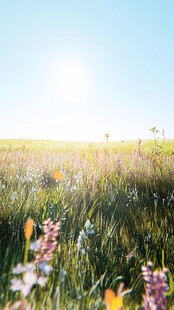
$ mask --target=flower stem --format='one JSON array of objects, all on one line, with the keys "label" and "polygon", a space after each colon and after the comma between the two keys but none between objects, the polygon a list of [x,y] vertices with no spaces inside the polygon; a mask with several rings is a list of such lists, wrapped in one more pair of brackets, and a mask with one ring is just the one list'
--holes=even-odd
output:
[{"label": "flower stem", "polygon": [[26,266],[27,261],[28,257],[29,246],[30,244],[30,238],[26,238],[25,246],[24,259],[24,264],[23,262],[24,266]]}]

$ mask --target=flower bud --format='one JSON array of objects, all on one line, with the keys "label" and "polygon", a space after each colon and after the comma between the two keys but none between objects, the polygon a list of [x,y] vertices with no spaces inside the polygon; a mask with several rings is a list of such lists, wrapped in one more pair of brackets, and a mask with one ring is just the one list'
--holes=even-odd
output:
[{"label": "flower bud", "polygon": [[29,218],[26,223],[25,225],[24,234],[26,239],[30,239],[33,233],[34,221],[30,218]]}]

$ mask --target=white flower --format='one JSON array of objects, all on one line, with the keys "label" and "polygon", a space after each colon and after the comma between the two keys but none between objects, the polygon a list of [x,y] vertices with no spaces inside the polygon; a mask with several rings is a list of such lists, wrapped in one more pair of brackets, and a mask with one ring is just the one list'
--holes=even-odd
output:
[{"label": "white flower", "polygon": [[32,286],[29,284],[23,284],[21,288],[21,291],[24,297],[27,297],[29,294],[31,290]]},{"label": "white flower", "polygon": [[46,277],[40,276],[37,281],[37,285],[38,284],[43,287],[46,285],[47,279]]},{"label": "white flower", "polygon": [[37,241],[33,242],[30,243],[30,249],[33,251],[38,251],[40,249],[41,245],[41,241],[38,239]]},{"label": "white flower", "polygon": [[[28,295],[30,292],[34,284],[35,285],[37,282],[37,278],[36,274],[35,274],[32,272],[26,272],[24,276],[23,283],[22,281],[17,279],[17,282],[16,279],[14,285],[16,286],[15,288],[14,286],[15,290],[20,290],[22,293],[24,297],[28,296]],[[12,290],[12,287],[11,288]]]},{"label": "white flower", "polygon": [[20,263],[15,267],[13,269],[13,274],[20,274],[24,272],[33,272],[36,268],[35,264],[33,263],[27,263],[26,266],[25,266]]},{"label": "white flower", "polygon": [[13,278],[11,281],[11,287],[10,287],[12,291],[20,291],[23,285],[23,284],[22,280],[21,280],[17,278]]},{"label": "white flower", "polygon": [[37,277],[35,273],[31,272],[26,272],[24,276],[24,283],[31,286],[32,287],[35,283],[36,285],[37,279]]},{"label": "white flower", "polygon": [[84,248],[81,249],[81,254],[84,256],[86,253]]},{"label": "white flower", "polygon": [[20,274],[24,272],[25,271],[25,267],[20,263],[14,268],[13,269],[13,274]]},{"label": "white flower", "polygon": [[89,220],[87,220],[84,226],[85,226],[86,229],[89,230],[91,226],[91,224]]},{"label": "white flower", "polygon": [[81,242],[77,242],[77,251],[79,252],[81,248]]},{"label": "white flower", "polygon": [[47,265],[47,262],[43,262],[39,267],[39,269],[43,271],[48,277],[53,269],[53,267],[49,265]]},{"label": "white flower", "polygon": [[85,247],[84,249],[85,242],[85,238],[86,240],[89,236],[90,235],[94,234],[95,232],[93,228],[94,228],[94,224],[90,224],[92,223],[88,220],[87,220],[84,226],[85,228],[85,232],[84,229],[81,230],[78,237],[77,242],[77,251],[80,252],[81,250],[81,254],[84,255],[86,254]]},{"label": "white flower", "polygon": [[92,228],[94,228],[94,224],[90,224],[92,223],[88,220],[87,220],[84,226],[85,226],[85,228],[87,232],[87,234],[90,234],[91,235],[95,233],[94,229]]},{"label": "white flower", "polygon": [[[28,263],[25,268],[22,264],[18,264],[14,271],[20,273],[21,270],[26,271],[24,275],[23,280],[17,279],[18,278],[13,278],[11,281],[11,290],[14,291],[21,291],[22,295],[26,298],[29,294],[32,288],[35,284],[37,284],[43,287],[45,286],[47,280],[46,277],[41,276],[38,278],[37,279],[37,274],[33,272],[35,268],[35,264],[33,263]],[[51,265],[46,267],[50,267],[50,268],[47,268],[47,275],[50,271],[49,270],[51,267],[51,271],[52,269]]]},{"label": "white flower", "polygon": [[[31,272],[26,272],[24,276],[23,281],[19,279],[15,278],[14,277],[11,281],[11,290],[14,291],[21,291],[24,297],[28,296],[29,292],[30,294],[31,289],[37,282],[37,275],[30,271]],[[17,271],[18,273],[22,270],[26,268],[20,264],[19,263],[16,268],[14,268],[16,273]],[[29,264],[27,265],[31,265],[33,264]]]},{"label": "white flower", "polygon": [[26,266],[26,268],[25,268],[28,273],[29,271],[29,273],[34,271],[36,268],[36,267],[35,263],[27,263]]},{"label": "white flower", "polygon": [[82,239],[86,239],[87,237],[83,229],[81,232],[80,230],[80,236]]},{"label": "white flower", "polygon": [[2,184],[1,187],[2,190],[6,189],[5,188],[5,184]]}]

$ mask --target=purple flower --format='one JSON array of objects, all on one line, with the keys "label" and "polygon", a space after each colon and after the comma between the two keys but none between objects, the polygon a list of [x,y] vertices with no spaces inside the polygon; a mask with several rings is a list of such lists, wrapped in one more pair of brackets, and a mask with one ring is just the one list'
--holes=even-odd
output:
[{"label": "purple flower", "polygon": [[148,262],[147,265],[142,267],[142,275],[145,282],[145,295],[144,293],[143,298],[144,303],[143,305],[145,310],[165,310],[167,305],[167,300],[165,294],[169,289],[169,287],[167,283],[167,279],[166,275],[168,271],[168,268],[164,268],[160,271],[156,271],[158,270],[152,271],[151,269],[153,265],[152,262]]}]

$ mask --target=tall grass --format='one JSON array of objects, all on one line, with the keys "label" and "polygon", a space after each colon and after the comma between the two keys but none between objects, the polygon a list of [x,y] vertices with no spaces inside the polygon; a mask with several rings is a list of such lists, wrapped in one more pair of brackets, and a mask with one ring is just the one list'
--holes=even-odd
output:
[{"label": "tall grass", "polygon": [[[125,297],[125,308],[133,309],[142,303],[143,280],[140,275],[142,266],[151,260],[156,267],[163,267],[162,261],[174,275],[173,255],[174,251],[173,223],[174,213],[174,159],[173,155],[174,141],[166,141],[160,152],[153,153],[154,141],[144,142],[140,146],[135,142],[127,142],[100,144],[80,144],[36,141],[0,141],[0,146],[0,260],[1,264],[0,273],[1,282],[0,289],[0,304],[3,309],[9,300],[12,304],[19,299],[19,294],[11,292],[10,285],[13,267],[23,260],[25,243],[24,232],[24,225],[29,217],[33,218],[35,225],[32,240],[36,240],[43,232],[42,222],[50,217],[53,222],[61,221],[61,232],[59,238],[59,245],[52,263],[54,270],[50,277],[47,287],[42,290],[33,290],[28,299],[34,309],[47,309],[51,306],[55,309],[105,309],[103,301],[104,291],[109,287],[115,291],[121,282],[125,282],[125,288],[132,288],[132,292]],[[95,233],[84,240],[85,255],[78,251],[77,244],[79,235],[88,219],[95,226]],[[64,180],[55,180],[54,175],[55,171],[61,171]],[[29,260],[33,258],[33,254],[29,251]]]}]

